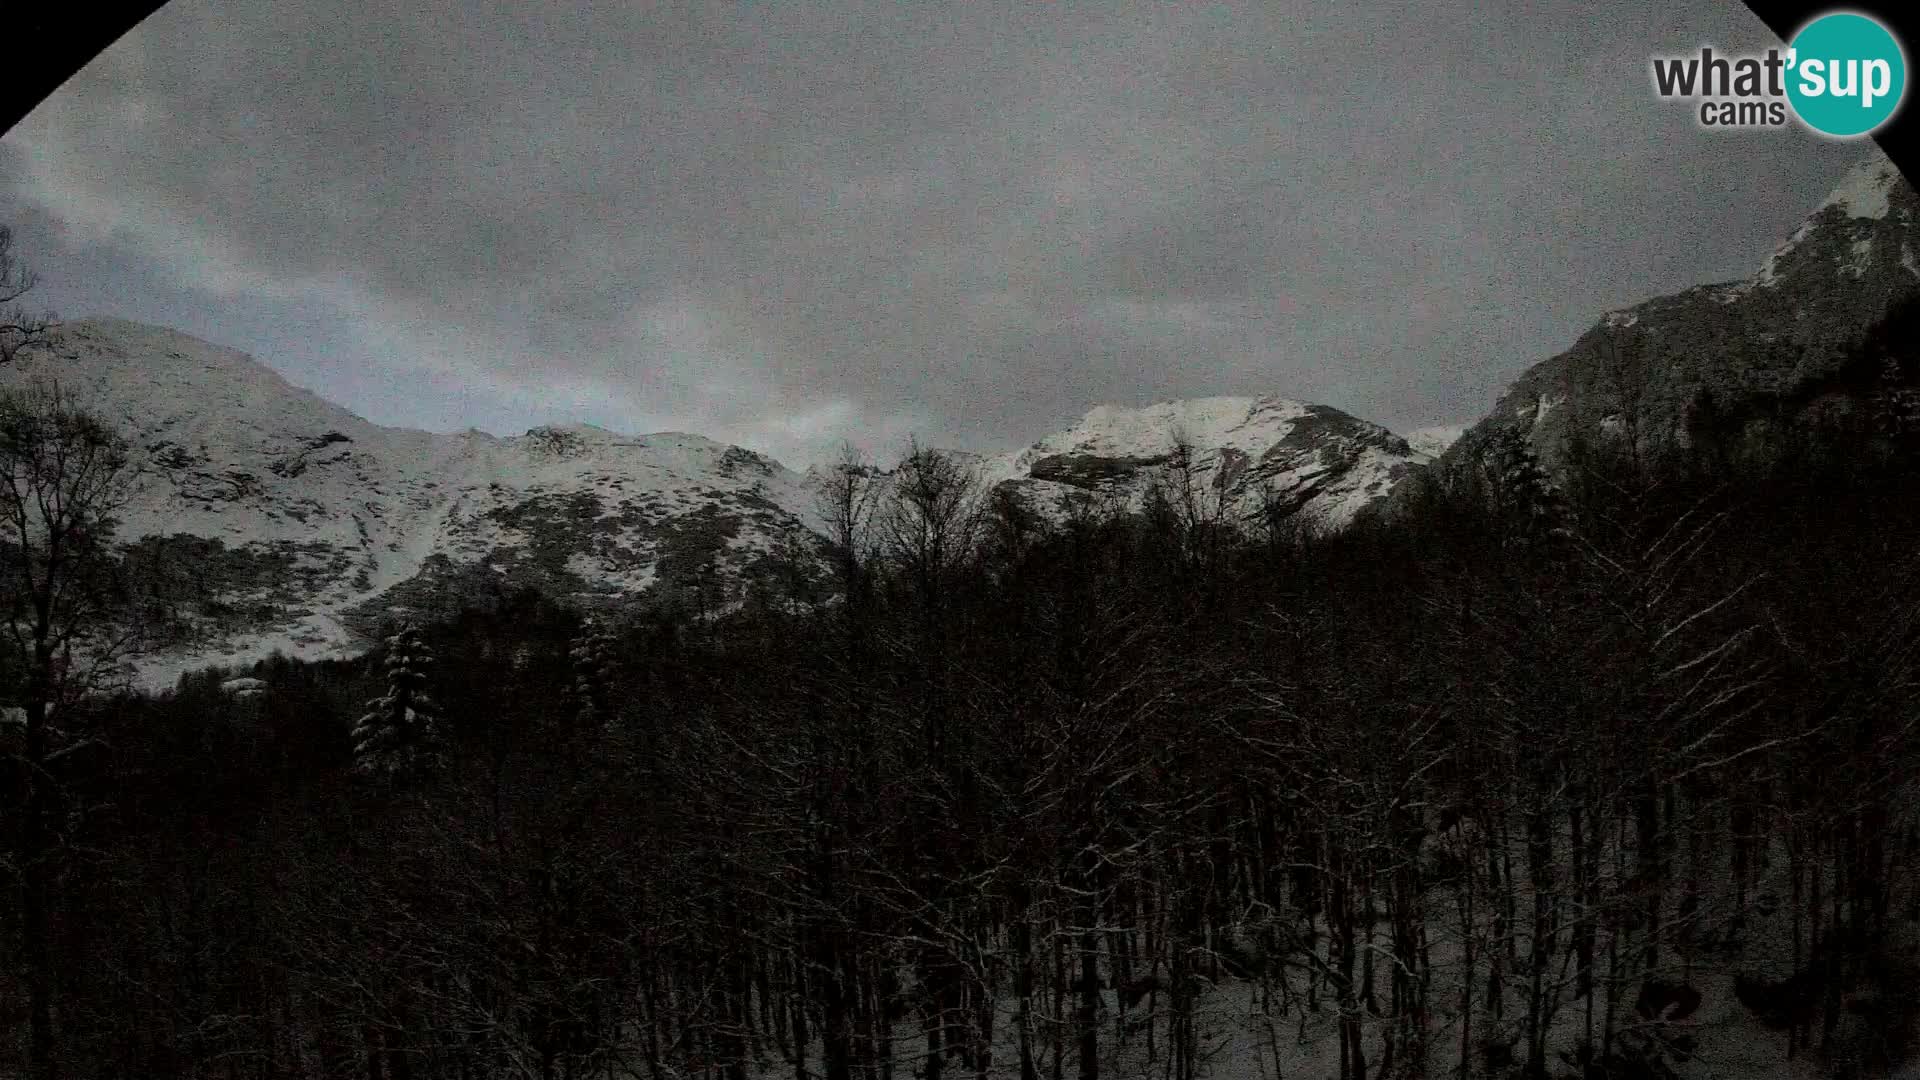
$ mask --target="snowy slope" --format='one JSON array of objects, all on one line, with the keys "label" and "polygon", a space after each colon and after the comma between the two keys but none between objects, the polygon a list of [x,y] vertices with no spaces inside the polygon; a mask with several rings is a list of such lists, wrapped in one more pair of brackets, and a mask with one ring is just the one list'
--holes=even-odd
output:
[{"label": "snowy slope", "polygon": [[[1724,287],[1724,296],[1742,296],[1756,289],[1777,289],[1783,284],[1796,257],[1808,244],[1809,239],[1826,226],[1842,225],[1858,235],[1850,237],[1846,267],[1856,278],[1867,271],[1875,240],[1873,223],[1884,222],[1894,215],[1896,194],[1904,187],[1910,189],[1896,166],[1877,147],[1845,174],[1804,223],[1785,240],[1750,279]],[[1911,273],[1920,273],[1913,265],[1910,245],[1902,244],[1903,267]],[[1911,208],[1902,209],[1902,222]]]}]

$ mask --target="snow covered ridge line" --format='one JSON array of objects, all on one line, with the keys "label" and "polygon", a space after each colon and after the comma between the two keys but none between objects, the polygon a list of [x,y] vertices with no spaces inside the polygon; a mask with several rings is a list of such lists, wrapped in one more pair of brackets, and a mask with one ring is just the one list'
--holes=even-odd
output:
[{"label": "snow covered ridge line", "polygon": [[357,653],[389,609],[448,603],[447,594],[532,585],[564,598],[597,603],[633,594],[683,591],[699,576],[735,592],[757,568],[788,548],[806,549],[815,535],[812,496],[799,476],[763,455],[678,432],[627,438],[584,425],[547,426],[511,439],[471,432],[446,435],[379,427],[295,386],[249,357],[171,331],[117,320],[70,323],[53,336],[51,353],[0,372],[0,386],[55,377],[85,406],[121,428],[150,474],[121,517],[120,537],[164,564],[193,570],[180,636],[193,643],[142,663],[142,682],[170,685],[177,674],[215,663],[243,666],[276,650],[304,659]]},{"label": "snow covered ridge line", "polygon": [[1911,192],[1911,187],[1896,165],[1875,146],[1867,156],[1844,175],[1836,186],[1808,217],[1766,260],[1751,278],[1728,285],[1727,300],[1756,288],[1770,288],[1779,285],[1781,263],[1797,249],[1825,222],[1866,224],[1884,221],[1894,214],[1896,195],[1903,189]]},{"label": "snow covered ridge line", "polygon": [[1209,494],[1225,516],[1251,519],[1280,503],[1302,519],[1327,528],[1342,527],[1429,458],[1389,431],[1335,409],[1274,396],[1187,399],[1135,408],[1104,406],[1090,410],[1076,425],[1022,450],[985,459],[981,469],[992,485],[1012,488],[1041,510],[1058,512],[1077,495],[1098,494],[1137,509],[1152,489],[1169,481],[1169,470],[1182,473],[1178,483]]},{"label": "snow covered ridge line", "polygon": [[[432,614],[522,585],[586,607],[636,602],[710,613],[729,609],[784,565],[818,556],[824,532],[818,490],[806,477],[761,454],[682,432],[629,436],[581,423],[544,425],[510,438],[475,432],[440,434],[378,426],[297,386],[248,356],[169,330],[114,319],[68,323],[53,336],[50,354],[0,372],[0,385],[55,376],[85,406],[119,426],[149,466],[150,480],[123,514],[120,535],[159,563],[192,567],[197,600],[183,618],[181,647],[142,662],[142,683],[159,686],[207,664],[243,666],[276,651],[306,660],[356,654],[395,616]],[[1135,508],[1164,477],[1177,445],[1192,447],[1188,480],[1232,514],[1247,515],[1277,499],[1302,519],[1337,528],[1431,456],[1384,429],[1335,410],[1276,397],[1216,397],[1133,408],[1098,406],[1072,427],[1021,450],[972,458],[983,482],[1020,494],[1041,515],[1063,514],[1075,499],[1092,494]]]}]

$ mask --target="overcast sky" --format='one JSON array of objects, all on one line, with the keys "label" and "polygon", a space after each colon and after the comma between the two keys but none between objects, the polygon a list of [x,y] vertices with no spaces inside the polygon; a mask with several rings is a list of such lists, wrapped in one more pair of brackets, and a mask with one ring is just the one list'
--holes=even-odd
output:
[{"label": "overcast sky", "polygon": [[0,140],[0,209],[60,315],[112,314],[170,325],[251,352],[295,381],[380,423],[514,433],[539,423],[579,419],[624,431],[693,430],[807,464],[843,438],[883,451],[907,437],[974,450],[1020,445],[1067,425],[1092,405],[1271,392],[1339,407],[1399,430],[1476,419],[1519,370],[1565,347],[1605,309],[1752,271],[1864,150],[1799,131],[1701,132],[1686,105],[1654,99],[1648,57],[1712,46],[1746,53],[1778,42],[1740,3],[1442,4],[798,3],[712,5],[506,0],[173,0]]}]

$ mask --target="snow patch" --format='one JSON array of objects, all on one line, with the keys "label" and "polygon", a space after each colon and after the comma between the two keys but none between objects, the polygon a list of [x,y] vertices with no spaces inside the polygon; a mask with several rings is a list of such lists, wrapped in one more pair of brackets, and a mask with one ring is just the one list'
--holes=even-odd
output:
[{"label": "snow patch", "polygon": [[1550,398],[1547,394],[1541,393],[1533,413],[1533,422],[1536,426],[1544,422],[1552,410],[1565,401],[1565,397]]},{"label": "snow patch", "polygon": [[181,676],[217,666],[230,671],[247,668],[276,654],[299,660],[347,659],[364,651],[365,645],[332,614],[321,613],[304,616],[277,630],[238,635],[184,649],[175,649],[137,657],[127,666],[130,687],[148,693],[164,693],[174,688]]},{"label": "snow patch", "polygon": [[1870,267],[1874,240],[1869,236],[1858,240],[1851,246],[1851,258],[1844,270],[1856,278],[1864,277]]},{"label": "snow patch", "polygon": [[264,695],[268,688],[265,680],[249,677],[227,679],[221,683],[220,689],[223,694],[239,699],[244,700]]}]

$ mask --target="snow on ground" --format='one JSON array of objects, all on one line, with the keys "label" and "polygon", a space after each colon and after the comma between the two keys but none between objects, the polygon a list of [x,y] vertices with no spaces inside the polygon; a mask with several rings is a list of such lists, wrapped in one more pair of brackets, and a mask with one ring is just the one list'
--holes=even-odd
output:
[{"label": "snow on ground", "polygon": [[275,654],[306,661],[349,658],[363,653],[365,645],[332,614],[320,613],[301,617],[286,627],[258,633],[236,634],[216,643],[140,656],[131,666],[130,688],[153,695],[174,689],[181,676],[216,666],[232,671],[245,669]]},{"label": "snow on ground", "polygon": [[[1777,980],[1792,972],[1795,937],[1788,906],[1790,854],[1783,839],[1755,852],[1755,871],[1738,928],[1729,852],[1696,864],[1681,851],[1675,867],[1698,883],[1700,902],[1687,933],[1678,934],[1679,884],[1670,896],[1659,977],[1690,985],[1702,993],[1698,1011],[1663,1025],[1668,1036],[1685,1035],[1696,1043],[1691,1054],[1666,1054],[1681,1080],[1825,1080],[1835,1075],[1850,1046],[1872,1040],[1859,1018],[1847,1013],[1836,1031],[1835,1062],[1805,1048],[1789,1059],[1787,1033],[1764,1026],[1733,991],[1737,975]],[[1194,1013],[1201,1080],[1313,1080],[1339,1076],[1338,1014],[1325,984],[1319,988],[1316,1009],[1306,1009],[1308,963],[1296,954],[1265,981],[1225,977],[1203,988]],[[1428,1059],[1425,1074],[1401,1068],[1391,1075],[1457,1076],[1462,1029],[1459,1005],[1466,937],[1453,884],[1436,883],[1424,895],[1425,948],[1430,960]],[[1605,1023],[1605,983],[1612,943],[1603,929],[1596,940],[1597,987],[1590,1021],[1586,1000],[1575,995],[1564,913],[1561,936],[1550,963],[1549,991],[1559,1002],[1545,1039],[1550,1077],[1576,1077],[1570,1064],[1591,1023],[1597,1038]],[[1144,1031],[1119,1036],[1120,1001],[1111,988],[1100,993],[1101,1075],[1118,1080],[1168,1076],[1164,1011],[1155,1034],[1157,1055],[1149,1061]],[[1498,1030],[1517,1039],[1523,1030],[1528,994],[1530,890],[1516,881],[1515,967],[1505,981],[1508,1016]],[[1020,1075],[1017,1000],[1004,994],[995,1000],[991,1080],[1013,1080]],[[1625,965],[1616,1010],[1617,1045],[1629,1045],[1653,1027],[1633,1014],[1641,982],[1638,940],[1617,950]],[[1390,1003],[1390,922],[1384,914],[1360,948],[1373,959],[1376,995],[1384,1010]],[[896,1076],[911,1076],[926,1044],[911,1017],[894,1026]],[[1632,856],[1608,840],[1597,859],[1603,895],[1620,895]],[[1377,1076],[1390,1019],[1361,1010],[1360,1023],[1369,1076]],[[1486,1005],[1487,968],[1482,960],[1472,968],[1471,1041],[1476,1044],[1493,1028]],[[1035,1000],[1035,1052],[1040,1075],[1052,1074],[1049,991]],[[1482,891],[1471,927],[1475,956],[1484,957],[1494,941],[1494,905]],[[1890,955],[1920,962],[1920,924],[1899,919],[1887,944]],[[1329,956],[1327,924],[1282,912],[1275,915],[1277,929],[1309,932],[1319,957]],[[794,1074],[769,1045],[759,1073],[770,1080]],[[1476,828],[1448,834],[1481,858],[1486,834]],[[1563,886],[1572,880],[1564,827],[1554,841],[1562,854],[1554,873]],[[1508,866],[1520,866],[1526,857],[1524,833],[1512,827]],[[1063,1074],[1078,1073],[1071,1030],[1062,1033]],[[1051,1018],[1066,1024],[1077,1001]],[[1144,1013],[1144,1002],[1125,1011],[1135,1021]],[[1250,925],[1241,936],[1243,946],[1257,939]],[[808,1067],[820,1069],[817,1040]],[[1920,1065],[1894,1075],[1920,1078]],[[1903,891],[1892,899],[1897,911],[1908,897]],[[1103,979],[1112,979],[1103,957]]]}]

